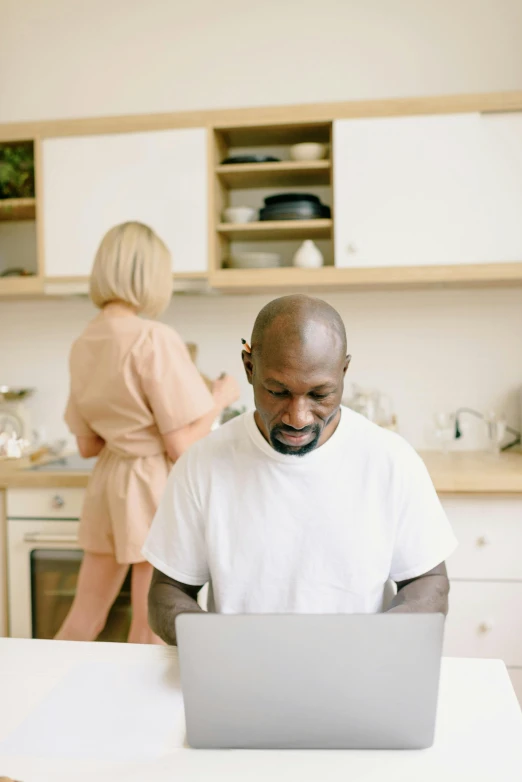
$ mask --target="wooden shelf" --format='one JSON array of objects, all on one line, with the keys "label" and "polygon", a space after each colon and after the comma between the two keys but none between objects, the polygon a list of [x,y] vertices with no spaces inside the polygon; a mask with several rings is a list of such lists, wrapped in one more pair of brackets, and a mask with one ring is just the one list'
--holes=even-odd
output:
[{"label": "wooden shelf", "polygon": [[27,198],[23,199],[0,199],[0,221],[11,221],[34,220],[36,213],[36,202],[35,198]]},{"label": "wooden shelf", "polygon": [[222,269],[209,274],[210,287],[223,292],[240,293],[285,290],[362,290],[422,288],[435,287],[460,287],[501,286],[509,284],[522,285],[522,262],[509,263],[444,266],[352,268],[339,268],[332,266],[326,266],[319,269],[301,269],[290,267],[282,267],[267,269]]},{"label": "wooden shelf", "polygon": [[219,125],[214,128],[215,132],[219,134],[227,147],[272,146],[290,145],[303,142],[311,142],[329,143],[332,123],[330,118],[328,122],[313,122],[303,121],[272,124],[242,123],[238,126],[232,126],[224,127]]},{"label": "wooden shelf", "polygon": [[295,220],[255,222],[242,224],[220,224],[217,228],[218,234],[233,240],[253,241],[260,240],[311,239],[330,238],[332,225],[332,219],[317,219],[313,220]]},{"label": "wooden shelf", "polygon": [[216,173],[224,184],[231,189],[263,187],[291,187],[295,185],[326,185],[330,184],[331,166],[330,160],[309,161],[311,162],[288,161],[264,163],[240,164],[224,164],[216,167]]},{"label": "wooden shelf", "polygon": [[18,297],[33,296],[43,294],[43,284],[42,279],[37,276],[28,276],[24,277],[10,277],[0,278],[0,297]]}]

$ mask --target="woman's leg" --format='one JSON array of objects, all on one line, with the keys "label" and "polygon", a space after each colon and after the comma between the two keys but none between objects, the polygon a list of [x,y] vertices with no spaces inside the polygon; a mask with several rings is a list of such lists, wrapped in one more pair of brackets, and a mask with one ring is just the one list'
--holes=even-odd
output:
[{"label": "woman's leg", "polygon": [[163,644],[163,641],[156,635],[152,631],[148,623],[148,593],[152,576],[153,568],[151,564],[147,562],[143,562],[132,565],[131,588],[132,620],[128,638],[128,643]]},{"label": "woman's leg", "polygon": [[62,640],[94,641],[104,628],[111,607],[118,595],[128,570],[128,565],[117,563],[113,556],[109,555],[85,552],[79,573],[75,597],[71,608],[55,639]]}]

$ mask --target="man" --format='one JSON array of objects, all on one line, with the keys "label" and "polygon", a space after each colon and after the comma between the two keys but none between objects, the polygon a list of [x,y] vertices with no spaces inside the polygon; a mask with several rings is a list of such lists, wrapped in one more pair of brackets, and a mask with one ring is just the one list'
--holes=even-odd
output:
[{"label": "man", "polygon": [[175,464],[143,552],[155,568],[149,598],[149,619],[152,629],[169,644],[176,644],[175,618],[179,613],[200,611],[196,598],[203,584],[209,583],[209,610],[225,613],[368,613],[382,611],[385,584],[391,578],[399,588],[389,611],[446,612],[449,587],[444,560],[455,549],[455,539],[422,461],[405,441],[341,405],[345,372],[349,365],[345,330],[339,314],[324,301],[306,296],[287,296],[271,302],[257,316],[250,344],[242,352],[245,370],[254,392],[255,412],[238,417],[190,448]]}]

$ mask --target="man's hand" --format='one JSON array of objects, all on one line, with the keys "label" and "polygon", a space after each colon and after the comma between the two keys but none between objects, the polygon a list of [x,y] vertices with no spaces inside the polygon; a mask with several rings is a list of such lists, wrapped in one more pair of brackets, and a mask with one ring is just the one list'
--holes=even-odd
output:
[{"label": "man's hand", "polygon": [[448,613],[448,596],[450,587],[445,563],[441,563],[430,571],[416,578],[396,583],[398,591],[387,612],[416,613]]},{"label": "man's hand", "polygon": [[149,623],[152,630],[166,643],[170,645],[176,645],[175,619],[178,614],[203,612],[197,601],[197,596],[202,586],[191,586],[176,581],[154,568],[148,599],[149,615]]}]

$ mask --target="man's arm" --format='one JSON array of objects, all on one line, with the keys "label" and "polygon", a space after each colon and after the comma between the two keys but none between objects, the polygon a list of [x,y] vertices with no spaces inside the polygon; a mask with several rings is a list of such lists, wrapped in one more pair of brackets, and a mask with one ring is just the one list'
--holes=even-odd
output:
[{"label": "man's arm", "polygon": [[445,616],[448,612],[448,596],[450,588],[445,563],[443,562],[430,571],[418,577],[397,583],[397,594],[392,602],[389,612],[404,613],[443,613]]},{"label": "man's arm", "polygon": [[163,641],[170,645],[177,645],[175,626],[175,619],[178,614],[203,612],[197,601],[197,595],[202,587],[186,585],[173,579],[154,568],[148,599],[148,613],[150,627]]}]

